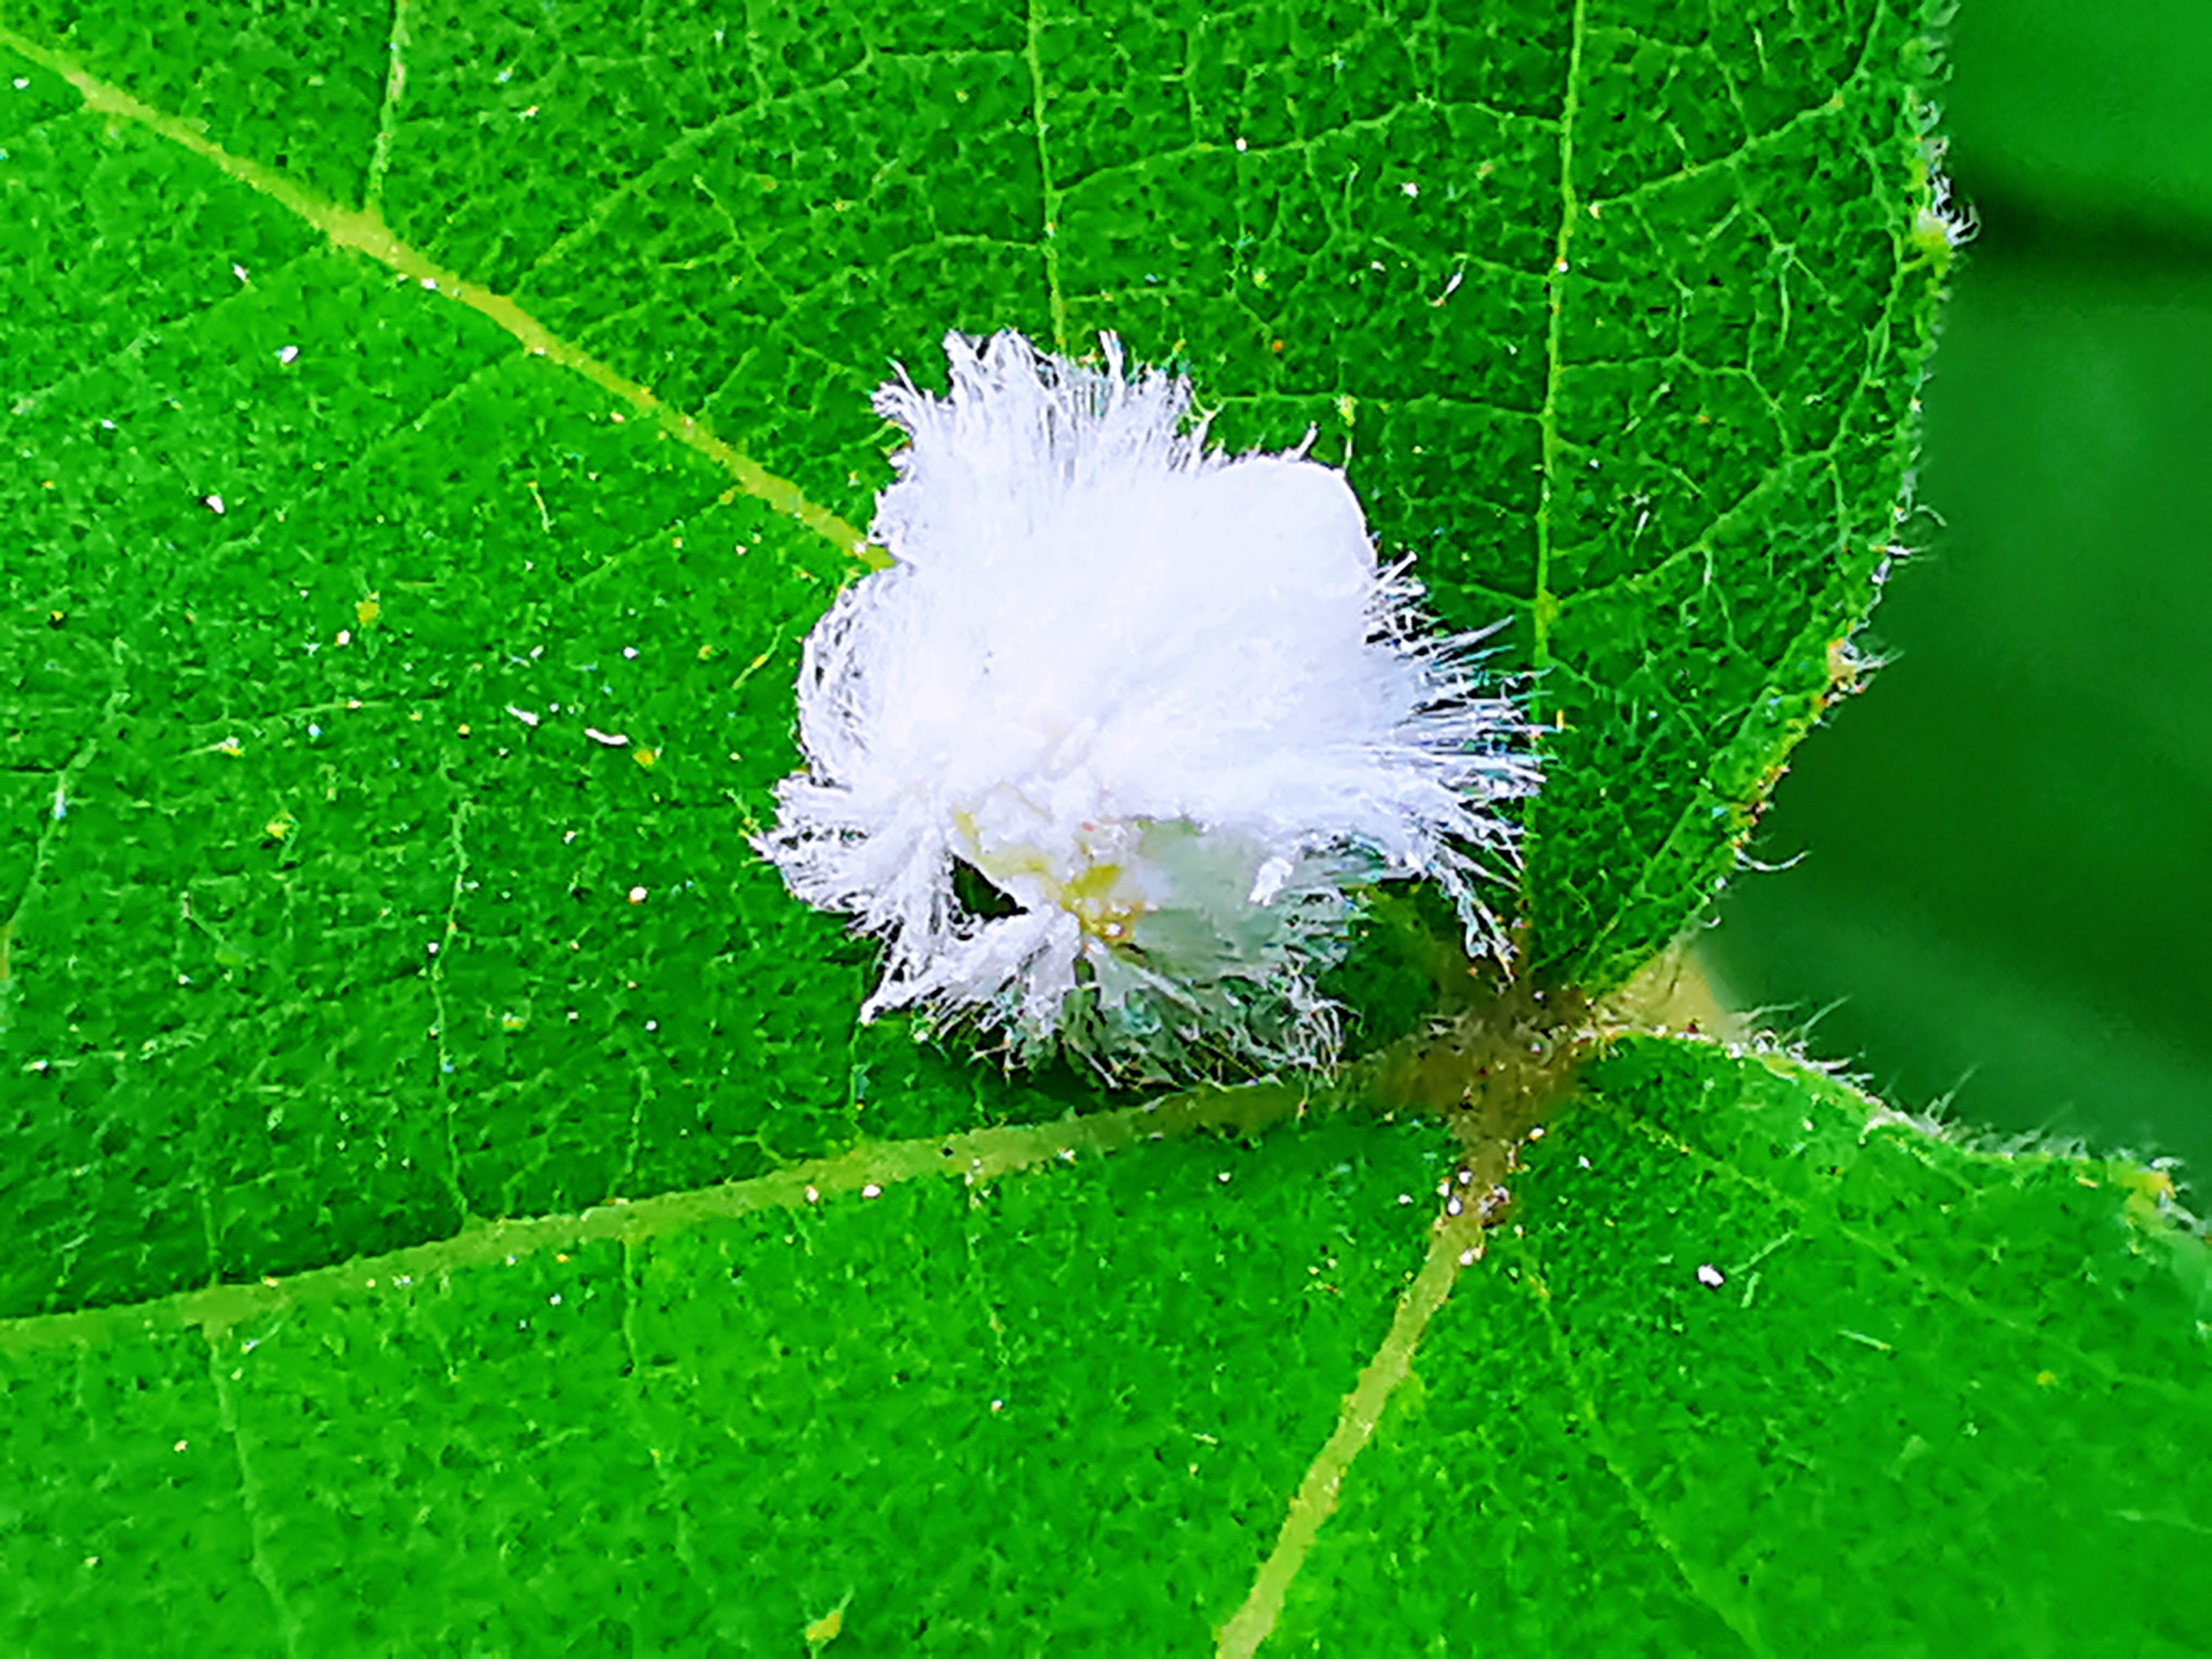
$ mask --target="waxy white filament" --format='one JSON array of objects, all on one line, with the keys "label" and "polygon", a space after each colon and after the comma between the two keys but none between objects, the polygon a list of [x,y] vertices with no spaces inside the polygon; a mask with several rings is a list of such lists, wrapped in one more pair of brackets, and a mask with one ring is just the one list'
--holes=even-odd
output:
[{"label": "waxy white filament", "polygon": [[884,941],[884,974],[863,1016],[902,1007],[1002,1034],[1014,1056],[1034,1060],[1064,1043],[1115,1078],[1133,1080],[1328,1060],[1339,1025],[1315,978],[1341,953],[1358,889],[1385,878],[1431,877],[1456,901],[1471,951],[1503,950],[1498,926],[1476,890],[1512,840],[1493,803],[1535,787],[1522,718],[1508,699],[1480,695],[1470,637],[1428,634],[1404,566],[1379,568],[1358,503],[1342,473],[1293,453],[1224,457],[1186,426],[1190,385],[1157,369],[1130,374],[1111,336],[1098,368],[1038,352],[1017,334],[948,338],[950,395],[922,393],[902,374],[878,391],[875,407],[910,434],[871,532],[896,562],[848,587],[806,641],[797,697],[806,772],[781,783],[778,824],[757,841],[796,895]]}]

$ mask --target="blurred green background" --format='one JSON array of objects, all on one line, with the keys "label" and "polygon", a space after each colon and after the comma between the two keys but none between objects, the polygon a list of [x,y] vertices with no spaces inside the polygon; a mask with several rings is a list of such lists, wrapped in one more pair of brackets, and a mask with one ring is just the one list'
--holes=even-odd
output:
[{"label": "blurred green background", "polygon": [[1787,873],[1739,876],[1704,950],[1723,997],[1826,1058],[1848,1061],[1900,1108],[1942,1100],[1966,1125],[2082,1137],[2095,1147],[2177,1156],[2193,1208],[2212,1204],[2212,3],[2183,0],[2091,8],[2051,0],[1966,0],[1952,29],[1948,169],[1982,228],[1958,267],[1930,386],[1917,517],[1869,636],[1887,665],[1801,750],[1751,851],[1765,862],[1806,855]]}]

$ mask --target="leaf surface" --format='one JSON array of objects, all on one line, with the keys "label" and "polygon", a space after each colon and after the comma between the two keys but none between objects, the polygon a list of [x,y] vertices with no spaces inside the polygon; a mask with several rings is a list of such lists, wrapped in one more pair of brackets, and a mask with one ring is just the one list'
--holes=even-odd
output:
[{"label": "leaf surface", "polygon": [[1587,1644],[1654,1652],[2026,1652],[2072,1647],[2182,1655],[2199,1646],[2209,1601],[2200,1582],[2212,1409],[2203,1320],[2212,1310],[2203,1240],[2155,1218],[2165,1178],[2129,1165],[1963,1151],[1802,1066],[1687,1041],[1628,1042],[1589,1073],[1589,1098],[1532,1150],[1522,1208],[1441,1312],[1304,1573],[1271,1652],[1410,1652],[1437,1628],[1465,1632],[1469,1649],[1567,1652]]},{"label": "leaf surface", "polygon": [[[693,15],[398,3],[386,26],[313,7],[160,15],[21,5],[0,16],[0,325],[13,545],[0,571],[0,1083],[14,1249],[1,1267],[10,1631],[49,1645],[945,1646],[1258,1639],[1285,1573],[1292,1642],[1367,1616],[1370,1510],[1423,1432],[1396,1389],[1473,1406],[1486,1320],[1527,1322],[1528,1280],[1552,1273],[1601,1321],[1645,1264],[1596,1228],[1586,1270],[1532,1231],[1464,1276],[1473,1215],[1437,1216],[1463,1153],[1430,1118],[1283,1088],[1132,1105],[1062,1073],[1012,1078],[854,1019],[871,953],[790,900],[745,842],[787,771],[798,643],[858,558],[888,443],[866,399],[895,360],[929,379],[944,330],[1013,327],[1074,350],[1102,328],[1192,374],[1231,446],[1297,442],[1348,466],[1388,555],[1411,552],[1448,623],[1493,622],[1548,726],[1551,781],[1529,823],[1527,957],[1554,980],[1605,989],[1697,915],[1871,596],[1910,456],[1910,413],[1946,245],[1927,212],[1920,12],[1908,6],[1528,7],[1464,21],[1370,9]],[[1673,1543],[1692,1510],[1765,1492],[1743,1466],[1623,1464],[1556,1527],[1585,1561],[1637,1520],[1617,1607],[1779,1643],[1798,1590]],[[1539,1161],[1520,1182],[1528,1213],[1666,1216],[1680,1178],[1653,1141],[1722,1108],[1699,1059],[1576,1121],[1612,1149],[1601,1179]],[[2144,1343],[2169,1444],[2202,1443],[2199,1336],[2155,1277],[2069,1310],[2092,1357]],[[1419,1031],[1434,988],[1380,946],[1363,968],[1369,1044]],[[1570,1363],[1518,1377],[1555,1418],[1605,1381],[1559,1337]],[[2113,1231],[2125,1183],[2097,1215],[1975,1213],[1985,1252],[2009,1225]],[[1327,1525],[1320,1468],[1355,1455],[1389,1399],[1384,1443]],[[1744,1229],[1774,1220],[1729,1186],[1780,1146],[1707,1149]],[[1835,1248],[1855,1273],[1906,1249],[1881,1217]],[[2018,1315],[2040,1281],[1998,1272],[1985,1300]],[[1891,1410],[1881,1374],[1850,1373],[1837,1398]],[[1715,1337],[1718,1364],[1764,1364],[1760,1339]],[[1285,1543],[1321,1529],[1311,1575]]]},{"label": "leaf surface", "polygon": [[[840,1161],[672,1200],[495,1230],[295,1279],[0,1326],[12,1520],[1,1535],[12,1638],[35,1651],[57,1631],[120,1650],[451,1645],[776,1650],[835,1607],[851,1651],[1035,1651],[1070,1644],[1199,1652],[1231,1620],[1291,1506],[1311,1501],[1300,1474],[1413,1281],[1449,1274],[1462,1236],[1435,1231],[1433,1193],[1459,1160],[1436,1127],[1338,1112],[1268,1130],[1263,1114],[1100,1157],[1025,1130],[917,1147],[919,1163]],[[2014,1652],[2059,1644],[2191,1652],[2212,1422],[2203,1243],[2164,1222],[2142,1170],[1961,1152],[1802,1067],[1689,1042],[1644,1038],[1618,1051],[1532,1153],[1514,1218],[1437,1312],[1264,1651],[1388,1652],[1449,1642],[1550,1650],[1589,1639],[1634,1651]]]}]

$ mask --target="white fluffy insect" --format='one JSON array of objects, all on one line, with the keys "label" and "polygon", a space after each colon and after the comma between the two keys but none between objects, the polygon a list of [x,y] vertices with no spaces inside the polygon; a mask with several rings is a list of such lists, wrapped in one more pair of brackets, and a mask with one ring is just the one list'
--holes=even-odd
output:
[{"label": "white fluffy insect", "polygon": [[1358,501],[1341,472],[1292,453],[1224,457],[1188,421],[1190,383],[1154,368],[1131,374],[1109,335],[1098,368],[1042,353],[1011,331],[984,341],[949,335],[950,395],[921,392],[902,373],[876,392],[875,408],[910,434],[871,531],[895,562],[846,588],[806,641],[797,695],[805,773],[781,781],[778,823],[756,841],[797,896],[884,941],[884,975],[862,1017],[901,1008],[1001,1035],[1010,1058],[1035,1061],[1062,1044],[1120,1081],[1328,1062],[1340,1025],[1316,978],[1343,954],[1360,890],[1388,878],[1432,878],[1455,900],[1471,953],[1503,951],[1501,929],[1477,890],[1513,858],[1512,830],[1494,805],[1535,788],[1525,724],[1510,698],[1484,693],[1473,636],[1432,634],[1405,563],[1380,568]]}]

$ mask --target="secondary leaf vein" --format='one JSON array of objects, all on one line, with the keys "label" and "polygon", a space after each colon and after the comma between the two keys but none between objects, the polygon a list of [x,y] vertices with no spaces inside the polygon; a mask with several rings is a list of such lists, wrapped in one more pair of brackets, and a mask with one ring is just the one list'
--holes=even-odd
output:
[{"label": "secondary leaf vein", "polygon": [[349,209],[305,190],[286,176],[215,144],[195,123],[155,109],[38,43],[0,25],[0,44],[59,76],[78,90],[89,111],[139,125],[214,165],[220,172],[285,208],[339,246],[351,248],[480,313],[510,334],[526,350],[577,374],[659,424],[664,432],[724,468],[741,490],[796,520],[849,554],[860,556],[866,544],[862,532],[717,435],[702,419],[667,405],[647,387],[555,334],[515,302],[437,264],[392,231],[374,208]]},{"label": "secondary leaf vein", "polygon": [[1274,1628],[1288,1589],[1337,1503],[1342,1482],[1350,1464],[1372,1437],[1391,1395],[1410,1373],[1414,1352],[1432,1316],[1446,1300],[1462,1270],[1481,1255],[1482,1224],[1479,1212],[1471,1208],[1455,1218],[1443,1218],[1432,1234],[1425,1265],[1401,1298],[1385,1338],[1344,1401],[1336,1427],[1308,1469],[1290,1505],[1274,1547],[1256,1576],[1247,1599],[1221,1631],[1217,1649],[1218,1659],[1250,1659]]}]

